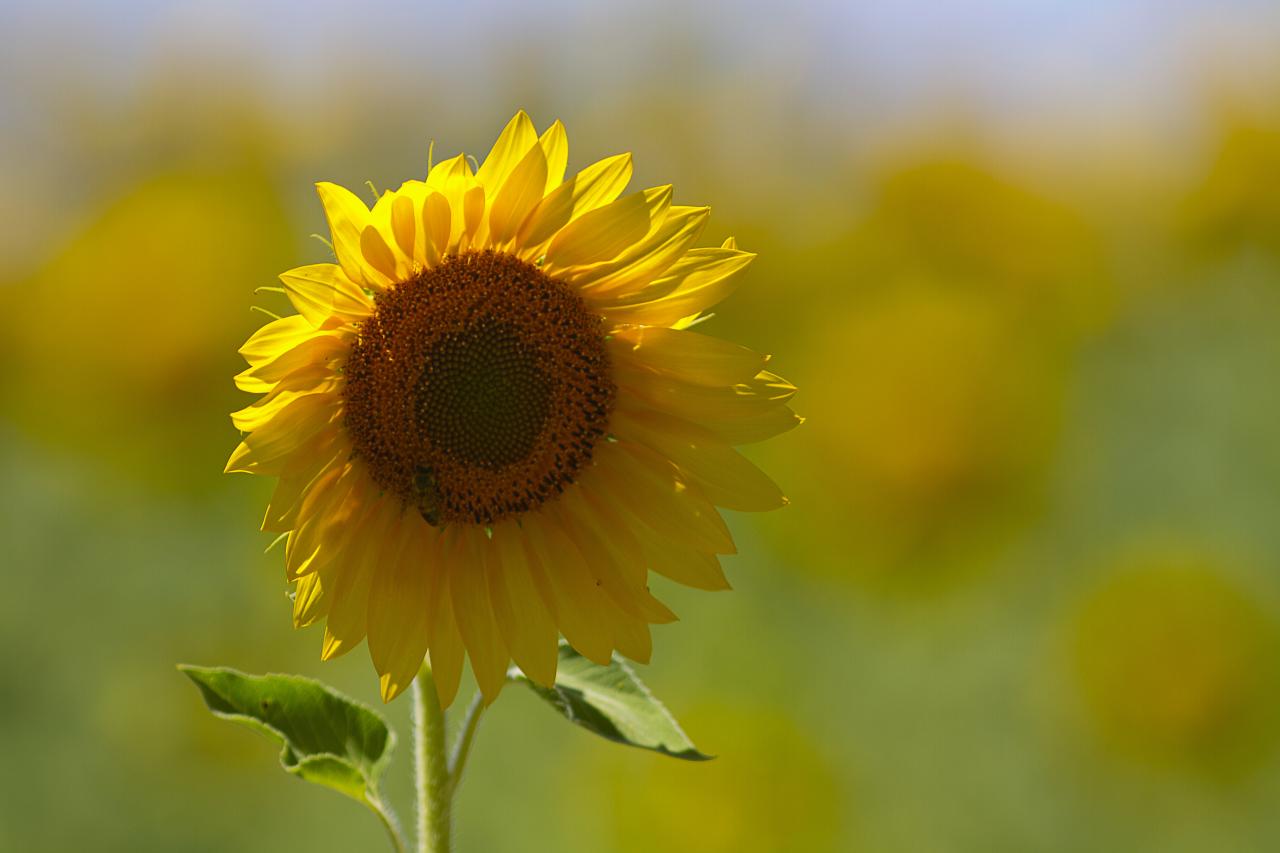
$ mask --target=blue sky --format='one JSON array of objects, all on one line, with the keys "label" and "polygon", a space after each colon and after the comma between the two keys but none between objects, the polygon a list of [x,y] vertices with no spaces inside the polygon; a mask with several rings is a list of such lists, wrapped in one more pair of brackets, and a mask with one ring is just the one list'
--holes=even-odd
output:
[{"label": "blue sky", "polygon": [[285,91],[322,78],[317,69],[363,65],[412,67],[427,54],[436,68],[442,60],[465,71],[469,82],[484,82],[486,59],[513,49],[555,55],[549,66],[563,86],[602,87],[654,65],[653,43],[673,43],[720,67],[799,81],[801,90],[830,101],[834,108],[910,103],[959,86],[976,101],[1001,109],[1028,110],[1045,98],[1136,104],[1175,101],[1187,86],[1186,71],[1202,50],[1218,51],[1226,62],[1253,63],[1280,43],[1280,5],[1259,0],[1084,2],[1060,0],[903,0],[884,2],[750,0],[746,2],[593,2],[589,0],[490,0],[410,3],[223,0],[219,2],[146,1],[10,3],[0,3],[2,99],[16,98],[35,76],[56,75],[59,67],[91,67],[95,76],[124,85],[159,59],[188,53],[256,63]]}]

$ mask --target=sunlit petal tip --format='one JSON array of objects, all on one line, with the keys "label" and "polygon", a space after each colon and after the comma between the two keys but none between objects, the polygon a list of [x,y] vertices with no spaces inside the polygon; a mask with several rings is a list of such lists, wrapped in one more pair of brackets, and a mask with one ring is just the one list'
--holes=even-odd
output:
[{"label": "sunlit petal tip", "polygon": [[380,693],[383,703],[389,703],[403,693],[413,683],[414,677],[407,678],[389,673],[380,676]]},{"label": "sunlit petal tip", "polygon": [[249,452],[248,446],[242,441],[235,449],[229,458],[222,473],[251,472],[250,468],[243,467],[243,461]]},{"label": "sunlit petal tip", "polygon": [[476,179],[481,186],[496,189],[525,154],[539,140],[531,118],[523,110],[519,110],[505,127],[476,173]]},{"label": "sunlit petal tip", "polygon": [[544,195],[559,186],[563,182],[568,159],[568,147],[567,136],[564,126],[557,118],[539,138],[540,146],[543,150],[547,161],[547,173],[544,189]]},{"label": "sunlit petal tip", "polygon": [[351,650],[357,644],[345,642],[331,633],[327,629],[322,641],[321,658],[322,661],[328,661],[340,656]]},{"label": "sunlit petal tip", "polygon": [[565,124],[558,118],[551,123],[541,136],[540,139],[552,136],[565,136]]}]

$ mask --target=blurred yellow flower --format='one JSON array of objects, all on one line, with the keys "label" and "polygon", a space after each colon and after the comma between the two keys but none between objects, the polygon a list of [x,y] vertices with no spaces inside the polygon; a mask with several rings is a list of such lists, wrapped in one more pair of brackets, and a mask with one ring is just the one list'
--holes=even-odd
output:
[{"label": "blurred yellow flower", "polygon": [[860,366],[833,392],[844,399],[841,434],[820,433],[830,443],[827,454],[837,454],[866,493],[865,500],[891,515],[918,513],[930,515],[959,498],[991,490],[992,485],[1017,476],[1044,456],[1053,431],[1052,368],[997,308],[958,289],[903,282],[894,293],[867,306],[843,326],[838,342],[827,341],[830,356],[842,345],[849,364]]},{"label": "blurred yellow flower", "polygon": [[1095,727],[1107,744],[1123,753],[1161,762],[1188,762],[1207,767],[1228,767],[1257,760],[1274,737],[1277,630],[1275,617],[1226,576],[1214,559],[1183,549],[1148,552],[1125,561],[1086,599],[1072,622],[1072,650],[1076,683]]},{"label": "blurred yellow flower", "polygon": [[902,276],[947,281],[953,288],[985,296],[1010,314],[1037,327],[1037,335],[1048,341],[1068,342],[1106,326],[1113,312],[1113,285],[1108,275],[1102,238],[1080,211],[955,153],[943,153],[886,169],[874,176],[875,205],[854,236],[854,269],[869,288],[894,289]]},{"label": "blurred yellow flower", "polygon": [[579,806],[605,796],[614,844],[619,853],[686,850],[733,853],[800,851],[811,853],[852,849],[848,843],[855,834],[841,780],[819,746],[792,718],[775,710],[736,705],[708,705],[683,716],[694,729],[715,734],[709,748],[719,756],[716,760],[690,767],[614,753],[599,753],[599,769],[573,774],[574,780],[590,780],[591,790],[573,791],[567,801]]},{"label": "blurred yellow flower", "polygon": [[1184,198],[1177,211],[1181,242],[1210,258],[1224,258],[1252,250],[1268,252],[1273,263],[1280,255],[1280,113],[1245,109],[1231,103],[1219,106],[1221,114],[1213,158],[1201,179]]},{"label": "blurred yellow flower", "polygon": [[[235,364],[234,355],[225,351],[226,338],[247,333],[252,317],[225,282],[250,280],[288,258],[289,222],[267,174],[259,166],[230,158],[228,166],[176,169],[142,181],[92,215],[29,281],[0,290],[0,350],[23,367],[11,375],[6,396],[17,421],[43,440],[68,445],[111,464],[120,475],[207,491],[206,469],[225,452],[226,428],[209,419],[209,412],[235,404],[233,389],[209,391]],[[197,460],[191,464],[174,464],[174,460]]]},{"label": "blurred yellow flower", "polygon": [[1002,541],[1006,532],[1034,510],[1036,493],[1059,432],[1063,376],[1060,360],[1006,310],[1005,304],[942,279],[901,280],[893,290],[866,298],[856,309],[833,315],[801,352],[810,364],[841,364],[840,375],[814,389],[809,407],[816,416],[803,460],[808,475],[797,479],[793,497],[815,529],[803,545],[813,548],[813,560],[838,563],[835,571],[865,580],[900,582],[945,581],[962,575],[969,563]]},{"label": "blurred yellow flower", "polygon": [[287,534],[286,576],[296,582],[295,625],[327,619],[322,656],[330,659],[366,639],[387,702],[408,687],[428,650],[442,704],[449,705],[457,690],[465,650],[486,702],[497,697],[511,659],[540,684],[554,682],[559,632],[590,660],[605,664],[614,650],[642,662],[650,657],[649,625],[676,617],[648,591],[648,569],[703,590],[728,587],[716,557],[735,548],[716,507],[767,511],[786,502],[777,487],[733,446],[768,438],[798,422],[786,403],[796,389],[765,368],[767,356],[687,330],[699,314],[732,291],[736,274],[754,258],[728,241],[720,248],[694,248],[710,209],[673,205],[670,185],[621,196],[632,172],[630,154],[606,158],[564,181],[568,142],[559,121],[539,136],[523,111],[513,118],[476,171],[461,154],[379,198],[371,210],[341,186],[318,184],[338,263],[304,266],[280,276],[298,314],[269,322],[240,349],[250,366],[236,378],[240,389],[266,395],[232,417],[245,436],[226,469],[280,477],[262,528]]},{"label": "blurred yellow flower", "polygon": [[1077,209],[956,150],[895,157],[863,177],[870,197],[866,212],[845,237],[827,248],[826,264],[844,274],[819,274],[822,264],[794,274],[823,309],[810,317],[789,348],[796,372],[823,376],[807,405],[815,430],[787,463],[804,467],[791,488],[803,537],[769,519],[760,523],[791,555],[803,548],[802,566],[906,592],[949,585],[996,564],[993,558],[1037,517],[1063,425],[1064,406],[1080,344],[1106,327],[1114,312],[1114,288],[1100,234]]}]

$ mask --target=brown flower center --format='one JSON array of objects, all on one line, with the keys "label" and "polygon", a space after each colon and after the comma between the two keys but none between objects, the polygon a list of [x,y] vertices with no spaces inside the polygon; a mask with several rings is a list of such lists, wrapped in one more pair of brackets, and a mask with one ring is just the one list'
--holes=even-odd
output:
[{"label": "brown flower center", "polygon": [[378,485],[417,507],[427,522],[487,524],[532,510],[560,493],[590,460],[594,444],[605,434],[615,395],[601,322],[568,287],[513,256],[486,250],[453,256],[376,296],[374,314],[363,322],[346,365],[345,418],[357,454],[364,459]]}]

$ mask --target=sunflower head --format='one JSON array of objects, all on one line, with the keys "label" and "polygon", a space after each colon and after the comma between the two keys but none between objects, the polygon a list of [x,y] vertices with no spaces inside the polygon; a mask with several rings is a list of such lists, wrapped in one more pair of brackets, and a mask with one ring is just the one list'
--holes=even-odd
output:
[{"label": "sunflower head", "polygon": [[787,430],[799,421],[786,404],[796,389],[764,368],[768,357],[688,329],[704,311],[727,295],[751,258],[730,240],[718,248],[695,248],[710,210],[673,204],[670,186],[623,194],[632,171],[630,154],[605,158],[566,180],[567,140],[559,121],[539,136],[523,111],[514,117],[476,171],[463,154],[431,167],[426,177],[382,194],[371,209],[346,189],[318,183],[337,262],[303,266],[280,275],[296,314],[266,323],[240,350],[250,366],[236,377],[238,387],[263,397],[231,417],[244,434],[226,469],[278,477],[262,529],[286,534],[285,561],[298,627],[325,620],[322,657],[331,658],[366,640],[387,701],[406,689],[428,653],[442,704],[451,703],[467,656],[487,702],[497,697],[512,659],[536,682],[554,683],[559,635],[601,665],[616,652],[645,663],[651,652],[649,625],[676,618],[648,589],[649,570],[703,590],[728,588],[717,557],[735,550],[718,508],[765,511],[786,502],[775,485],[734,448]]},{"label": "sunflower head", "polygon": [[572,483],[606,432],[616,390],[609,367],[602,322],[571,289],[545,275],[535,264],[487,248],[447,257],[383,294],[348,356],[345,374],[346,425],[358,454],[366,460],[374,481],[416,506],[428,524],[490,524],[534,509]]}]

